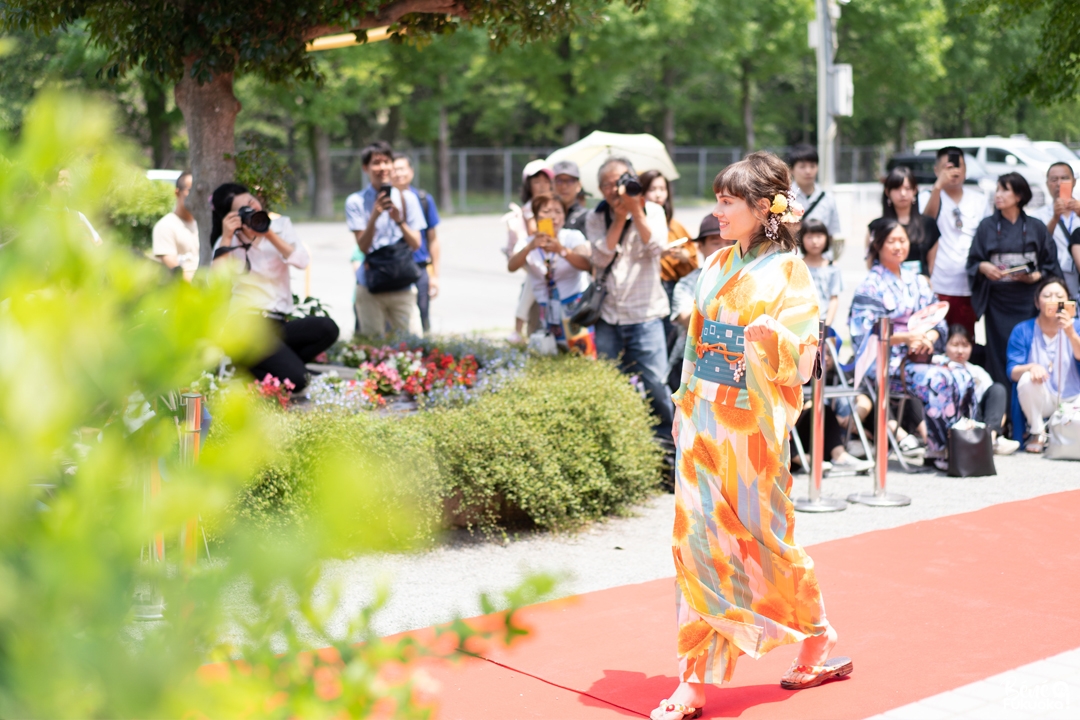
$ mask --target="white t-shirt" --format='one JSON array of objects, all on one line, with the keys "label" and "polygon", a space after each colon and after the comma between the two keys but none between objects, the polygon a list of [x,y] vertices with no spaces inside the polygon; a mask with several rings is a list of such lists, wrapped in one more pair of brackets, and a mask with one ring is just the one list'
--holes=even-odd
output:
[{"label": "white t-shirt", "polygon": [[[940,209],[937,220],[940,233],[931,281],[934,293],[955,296],[971,296],[971,291],[966,266],[972,240],[981,220],[991,214],[984,194],[975,188],[964,186],[961,200],[957,204],[944,190],[940,194]],[[957,227],[958,217],[962,227]]]},{"label": "white t-shirt", "polygon": [[[565,259],[557,255],[535,248],[526,257],[525,269],[531,282],[536,301],[542,304],[548,304],[548,290],[546,277],[548,260],[550,261],[555,284],[562,301],[584,291],[589,285],[590,273],[576,268]],[[569,252],[582,245],[589,245],[585,237],[580,231],[563,228],[558,234],[559,243]]]},{"label": "white t-shirt", "polygon": [[199,239],[197,223],[193,220],[187,223],[173,212],[169,212],[154,225],[152,233],[152,251],[155,256],[178,255],[181,269],[186,273],[194,273],[199,267]]}]

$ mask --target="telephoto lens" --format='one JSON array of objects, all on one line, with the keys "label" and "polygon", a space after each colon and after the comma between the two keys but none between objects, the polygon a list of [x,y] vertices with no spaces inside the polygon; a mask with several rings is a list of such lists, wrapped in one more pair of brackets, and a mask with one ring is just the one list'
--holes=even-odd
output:
[{"label": "telephoto lens", "polygon": [[617,183],[623,187],[627,196],[640,196],[644,190],[637,175],[630,171],[622,173]]},{"label": "telephoto lens", "polygon": [[242,223],[258,233],[264,233],[268,231],[270,227],[271,221],[267,212],[262,210],[256,211],[251,206],[243,206],[237,211]]}]

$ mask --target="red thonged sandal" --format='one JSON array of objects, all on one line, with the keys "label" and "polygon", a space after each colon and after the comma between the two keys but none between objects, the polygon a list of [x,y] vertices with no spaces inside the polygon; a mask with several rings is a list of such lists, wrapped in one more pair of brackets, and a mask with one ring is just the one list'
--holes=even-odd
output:
[{"label": "red thonged sandal", "polygon": [[[818,666],[800,665],[794,660],[792,666],[781,680],[781,688],[788,690],[800,690],[815,687],[825,682],[849,675],[853,670],[853,661],[847,657],[837,657],[826,661],[824,665]],[[811,675],[809,680],[798,682],[785,679],[794,674]]]},{"label": "red thonged sandal", "polygon": [[695,708],[678,703],[671,703],[665,698],[656,709],[651,713],[650,717],[655,717],[657,710],[664,714],[673,713],[682,713],[682,720],[694,720],[701,717],[702,713],[702,708]]}]

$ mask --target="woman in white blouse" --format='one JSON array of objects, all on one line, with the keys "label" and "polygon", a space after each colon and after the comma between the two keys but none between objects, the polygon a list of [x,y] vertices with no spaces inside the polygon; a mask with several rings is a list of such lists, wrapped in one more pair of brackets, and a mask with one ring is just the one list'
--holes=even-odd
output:
[{"label": "woman in white blouse", "polygon": [[[538,230],[525,245],[510,257],[507,268],[511,273],[524,266],[534,295],[541,308],[541,312],[552,335],[563,344],[567,339],[566,329],[569,325],[568,309],[589,286],[591,268],[591,246],[580,231],[564,228],[565,212],[562,203],[554,195],[538,195],[531,200],[531,208],[537,221]],[[550,228],[545,228],[545,221],[550,221]]]},{"label": "woman in white blouse", "polygon": [[[283,381],[289,380],[297,392],[308,384],[305,364],[330,347],[338,338],[339,328],[329,317],[289,318],[294,310],[288,267],[305,268],[309,261],[308,252],[295,233],[289,218],[276,215],[265,230],[258,221],[263,209],[259,200],[241,184],[227,183],[217,187],[212,196],[212,221],[211,238],[215,241],[213,267],[230,266],[238,273],[234,289],[234,307],[260,314],[272,323],[280,342],[270,355],[252,364],[248,369],[258,381],[268,374]],[[240,210],[245,207],[257,214],[244,223]]]}]

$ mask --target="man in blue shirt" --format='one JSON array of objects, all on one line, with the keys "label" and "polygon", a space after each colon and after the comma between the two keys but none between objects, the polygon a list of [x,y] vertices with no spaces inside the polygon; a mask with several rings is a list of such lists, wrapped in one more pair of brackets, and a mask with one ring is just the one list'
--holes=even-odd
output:
[{"label": "man in blue shirt", "polygon": [[[414,252],[421,248],[421,232],[427,227],[423,210],[415,193],[391,187],[389,194],[379,194],[379,187],[393,184],[393,149],[385,142],[379,141],[365,148],[362,154],[363,168],[371,183],[369,187],[348,197],[345,206],[347,226],[354,234],[359,249],[367,255],[379,249],[404,240]],[[423,332],[417,300],[417,289],[414,284],[403,290],[371,293],[366,286],[364,267],[357,273],[356,310],[362,334],[379,338],[388,331],[419,336]]]},{"label": "man in blue shirt", "polygon": [[421,276],[417,283],[417,301],[424,333],[430,332],[430,317],[429,313],[430,299],[436,297],[439,291],[439,271],[441,251],[436,228],[440,221],[435,201],[431,195],[411,185],[415,175],[409,156],[397,153],[394,160],[394,185],[402,192],[410,191],[418,197],[425,219],[427,227],[421,231],[421,247],[414,252],[414,259],[421,269]]}]

